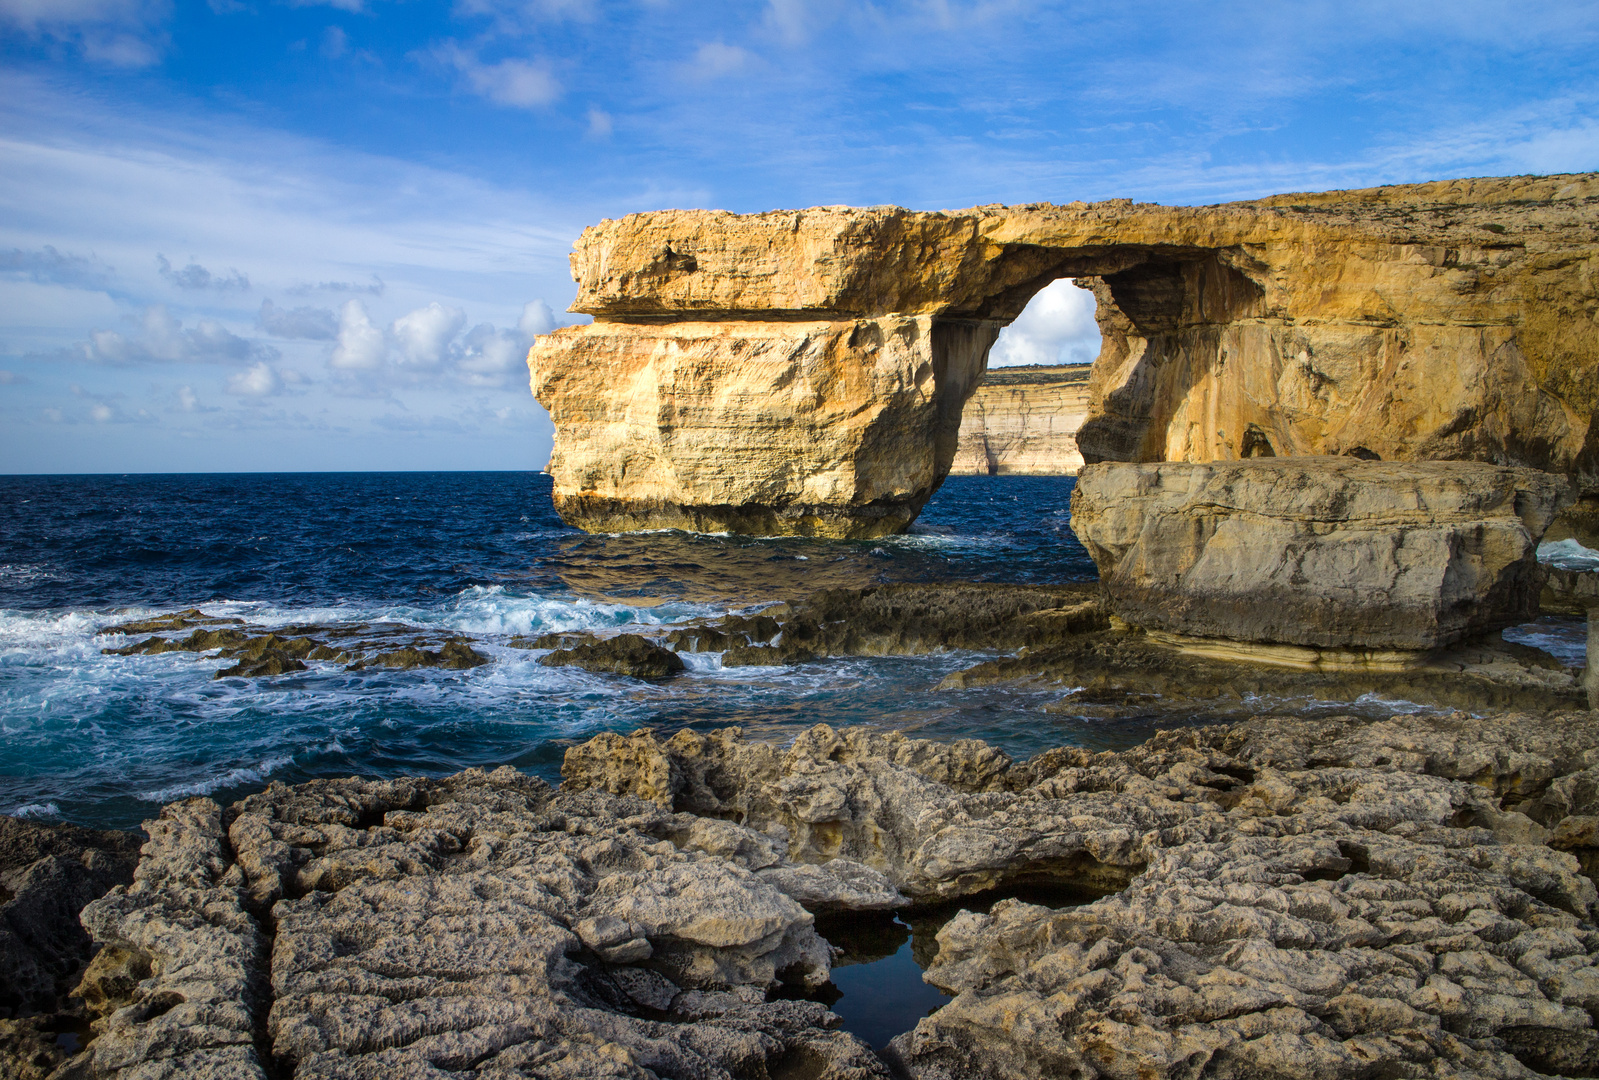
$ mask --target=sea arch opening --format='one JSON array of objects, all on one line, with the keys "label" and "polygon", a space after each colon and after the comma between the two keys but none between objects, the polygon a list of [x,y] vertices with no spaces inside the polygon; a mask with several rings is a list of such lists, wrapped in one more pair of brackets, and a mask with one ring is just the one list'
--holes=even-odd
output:
[{"label": "sea arch opening", "polygon": [[1069,278],[1058,278],[1039,289],[1012,323],[1002,328],[989,350],[984,375],[962,410],[958,443],[950,473],[954,475],[1073,475],[1083,464],[1075,436],[1089,412],[1088,376],[1102,345],[1094,294]]}]

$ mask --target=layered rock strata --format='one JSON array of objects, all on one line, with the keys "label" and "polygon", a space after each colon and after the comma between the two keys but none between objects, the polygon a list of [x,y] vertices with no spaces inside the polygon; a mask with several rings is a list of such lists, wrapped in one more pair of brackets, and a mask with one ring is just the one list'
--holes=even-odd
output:
[{"label": "layered rock strata", "polygon": [[1089,411],[1089,368],[1084,365],[1066,366],[1036,366],[990,369],[964,408],[951,475],[1074,475],[1084,463],[1075,438]]},{"label": "layered rock strata", "polygon": [[1387,460],[1476,459],[1574,475],[1585,493],[1599,494],[1599,461],[1588,437],[1599,394],[1589,375],[1599,356],[1599,177],[1584,175],[1447,181],[1182,209],[1118,201],[923,213],[894,208],[820,208],[743,216],[711,211],[664,211],[603,222],[583,232],[572,258],[577,310],[596,321],[539,338],[529,355],[532,390],[557,427],[551,464],[557,509],[572,523],[594,530],[664,526],[855,537],[893,531],[913,518],[952,463],[962,406],[980,380],[992,340],[1048,282],[1069,276],[1095,292],[1104,344],[1090,380],[1090,415],[1077,436],[1085,461],[1224,460],[1256,456],[1358,452]]},{"label": "layered rock strata", "polygon": [[1545,574],[1536,561],[1536,546],[1557,511],[1571,500],[1567,481],[1547,473],[1468,462],[1379,463],[1347,458],[1276,458],[1240,463],[1098,464],[1085,468],[1073,492],[1072,528],[1099,568],[1102,586],[1117,615],[1136,626],[1177,635],[1360,650],[1430,650],[1535,618]]}]

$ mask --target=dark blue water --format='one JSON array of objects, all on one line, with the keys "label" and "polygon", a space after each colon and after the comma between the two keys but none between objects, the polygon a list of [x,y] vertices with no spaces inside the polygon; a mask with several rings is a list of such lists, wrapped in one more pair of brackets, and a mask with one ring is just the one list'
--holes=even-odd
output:
[{"label": "dark blue water", "polygon": [[[556,779],[564,749],[602,730],[740,724],[758,737],[785,738],[816,722],[908,728],[936,738],[988,738],[1020,756],[1063,742],[1122,746],[1148,732],[1042,714],[1038,707],[1060,693],[992,689],[935,693],[938,679],[981,658],[974,654],[826,661],[789,668],[722,668],[714,655],[692,656],[687,676],[652,685],[537,665],[533,653],[506,645],[513,635],[670,622],[719,614],[831,587],[934,579],[1055,583],[1093,577],[1093,566],[1068,529],[1071,478],[950,478],[909,535],[863,542],[649,533],[591,536],[564,526],[551,509],[549,477],[527,473],[0,477],[0,811],[112,826],[135,825],[164,801],[199,793],[229,800],[272,781],[348,775],[437,774],[508,763]],[[349,671],[334,662],[270,679],[212,679],[218,660],[186,653],[120,657],[100,653],[128,639],[100,631],[130,618],[193,606],[268,628],[301,623],[389,622],[468,635],[495,663],[468,671]]]}]

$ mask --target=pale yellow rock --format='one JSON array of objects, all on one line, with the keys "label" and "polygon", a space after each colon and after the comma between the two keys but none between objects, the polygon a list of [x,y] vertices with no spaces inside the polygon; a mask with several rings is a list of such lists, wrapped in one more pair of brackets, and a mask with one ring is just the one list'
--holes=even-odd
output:
[{"label": "pale yellow rock", "polygon": [[548,407],[558,433],[550,464],[556,508],[566,520],[595,532],[676,527],[698,531],[854,537],[894,533],[908,524],[944,478],[954,454],[961,409],[999,327],[940,324],[922,316],[836,322],[677,322],[664,324],[602,323],[564,329],[540,339],[529,358],[534,394]]},{"label": "pale yellow rock", "polygon": [[664,211],[603,222],[583,232],[571,261],[579,291],[573,307],[597,322],[538,339],[529,355],[533,390],[556,422],[553,472],[557,506],[568,520],[591,529],[678,527],[865,536],[904,527],[949,470],[961,407],[984,371],[988,344],[1040,288],[1063,276],[1095,291],[1104,344],[1091,376],[1089,416],[1077,437],[1085,460],[1206,461],[1265,455],[1371,453],[1385,460],[1472,459],[1571,474],[1585,493],[1599,494],[1599,439],[1589,440],[1599,386],[1599,175],[1447,181],[1179,209],[1127,201],[996,207],[937,213],[832,207],[741,216],[718,211]]},{"label": "pale yellow rock", "polygon": [[955,459],[950,472],[961,475],[1074,475],[1084,463],[1075,438],[1089,411],[1088,370],[1086,365],[992,368],[964,407]]}]

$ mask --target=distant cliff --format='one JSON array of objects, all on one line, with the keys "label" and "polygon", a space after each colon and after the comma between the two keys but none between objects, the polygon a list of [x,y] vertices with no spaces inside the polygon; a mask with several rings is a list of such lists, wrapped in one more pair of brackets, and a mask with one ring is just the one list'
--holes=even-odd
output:
[{"label": "distant cliff", "polygon": [[981,475],[1074,475],[1084,463],[1074,436],[1088,414],[1089,404],[1089,365],[1057,366],[1033,365],[989,370],[963,410],[952,474]]}]

